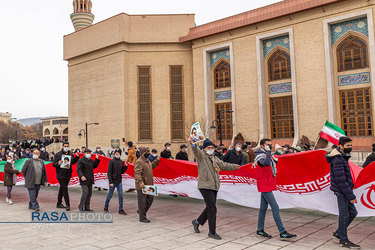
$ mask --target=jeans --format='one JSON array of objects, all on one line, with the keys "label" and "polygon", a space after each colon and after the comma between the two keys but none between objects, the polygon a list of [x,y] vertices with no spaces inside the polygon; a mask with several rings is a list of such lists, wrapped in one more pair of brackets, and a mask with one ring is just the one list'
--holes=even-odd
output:
[{"label": "jeans", "polygon": [[206,206],[206,207],[201,214],[197,220],[199,224],[203,226],[208,219],[209,228],[209,232],[212,234],[216,234],[216,218],[217,210],[216,205],[217,195],[217,191],[213,190],[205,189],[199,189],[204,199]]},{"label": "jeans", "polygon": [[82,191],[82,193],[79,206],[78,208],[81,210],[89,210],[90,208],[90,201],[92,194],[92,185],[81,185]]},{"label": "jeans", "polygon": [[258,231],[260,231],[264,230],[264,226],[266,214],[268,206],[269,205],[271,207],[274,219],[277,226],[280,234],[284,233],[285,229],[281,220],[279,212],[279,207],[275,198],[272,192],[264,192],[262,193],[261,194],[261,200],[259,213],[258,218]]},{"label": "jeans", "polygon": [[150,195],[143,194],[142,191],[143,190],[137,190],[138,208],[138,212],[140,220],[147,219],[146,214],[151,206],[153,202],[154,197]]},{"label": "jeans", "polygon": [[66,179],[60,178],[62,179],[58,179],[60,186],[58,194],[58,198],[57,205],[61,205],[62,203],[63,196],[66,204],[66,206],[70,206],[70,203],[68,191],[68,186],[70,179]]},{"label": "jeans", "polygon": [[29,203],[29,207],[30,209],[34,209],[39,208],[39,205],[37,200],[39,192],[41,185],[39,184],[35,184],[33,188],[28,188],[29,198],[30,199]]},{"label": "jeans", "polygon": [[349,201],[345,196],[344,194],[338,192],[334,192],[337,197],[338,207],[339,213],[338,224],[338,228],[336,232],[339,234],[340,240],[348,240],[347,231],[348,226],[350,225],[353,220],[354,220],[358,213],[354,204]]},{"label": "jeans", "polygon": [[14,186],[11,185],[9,186],[7,186],[7,198],[10,199],[11,199],[11,195],[12,187]]},{"label": "jeans", "polygon": [[113,183],[113,186],[109,186],[109,192],[106,199],[105,204],[105,208],[107,208],[108,210],[109,204],[109,203],[113,195],[115,189],[117,188],[118,195],[119,199],[119,210],[123,210],[123,190],[122,183],[118,183],[118,184]]}]

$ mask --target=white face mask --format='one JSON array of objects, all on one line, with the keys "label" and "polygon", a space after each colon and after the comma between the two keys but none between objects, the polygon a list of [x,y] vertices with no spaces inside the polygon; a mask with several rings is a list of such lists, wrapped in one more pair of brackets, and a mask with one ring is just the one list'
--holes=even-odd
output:
[{"label": "white face mask", "polygon": [[236,149],[238,152],[241,151],[241,147],[237,147]]},{"label": "white face mask", "polygon": [[8,163],[12,163],[12,160],[7,160]]},{"label": "white face mask", "polygon": [[99,148],[95,150],[97,151],[98,152],[102,149]]},{"label": "white face mask", "polygon": [[33,159],[38,159],[40,157],[37,155],[33,155]]},{"label": "white face mask", "polygon": [[157,154],[154,154],[151,156],[156,157],[157,157]]},{"label": "white face mask", "polygon": [[187,149],[184,149],[185,154],[187,151]]},{"label": "white face mask", "polygon": [[41,151],[44,152],[45,150],[45,148],[42,148]]},{"label": "white face mask", "polygon": [[85,154],[85,156],[88,160],[89,158],[90,160],[91,154]]},{"label": "white face mask", "polygon": [[63,148],[64,152],[68,152],[69,151],[69,147],[65,147]]},{"label": "white face mask", "polygon": [[120,155],[115,155],[115,158],[119,159],[120,157]]},{"label": "white face mask", "polygon": [[167,150],[171,150],[171,147],[167,147]]},{"label": "white face mask", "polygon": [[215,150],[214,149],[212,150],[208,150],[206,151],[208,155],[213,155]]}]

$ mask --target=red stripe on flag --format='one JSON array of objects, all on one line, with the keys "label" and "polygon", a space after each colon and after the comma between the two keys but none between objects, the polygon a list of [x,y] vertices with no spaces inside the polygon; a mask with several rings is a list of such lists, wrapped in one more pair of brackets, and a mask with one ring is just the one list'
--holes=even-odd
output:
[{"label": "red stripe on flag", "polygon": [[336,139],[327,134],[322,131],[320,134],[320,137],[327,140],[328,141],[336,145],[340,144],[338,143],[340,142]]}]

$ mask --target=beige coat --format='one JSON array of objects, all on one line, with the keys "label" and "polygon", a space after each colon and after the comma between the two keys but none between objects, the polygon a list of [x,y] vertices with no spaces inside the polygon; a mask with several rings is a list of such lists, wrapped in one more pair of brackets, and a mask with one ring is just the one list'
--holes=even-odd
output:
[{"label": "beige coat", "polygon": [[201,150],[200,150],[198,146],[192,146],[192,150],[196,159],[198,167],[198,189],[208,189],[217,191],[220,189],[220,185],[219,172],[214,169],[213,162],[213,158],[216,166],[219,170],[230,171],[239,169],[239,165],[230,163],[224,162],[217,157],[213,156],[209,156]]},{"label": "beige coat", "polygon": [[134,166],[135,186],[137,190],[141,190],[140,186],[143,184],[146,185],[153,185],[153,169],[157,167],[160,161],[159,157],[158,159],[157,159],[153,162],[152,163],[142,155],[143,156],[139,157]]}]

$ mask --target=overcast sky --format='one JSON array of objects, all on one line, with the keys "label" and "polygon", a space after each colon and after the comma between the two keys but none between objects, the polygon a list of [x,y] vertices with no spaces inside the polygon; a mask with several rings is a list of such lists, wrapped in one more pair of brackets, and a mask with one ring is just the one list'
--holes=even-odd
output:
[{"label": "overcast sky", "polygon": [[[2,1],[0,9],[1,36],[0,43],[0,112],[11,112],[16,119],[40,116],[49,116],[68,115],[68,99],[67,64],[63,59],[63,35],[68,34],[74,31],[69,15],[72,13],[72,0],[20,0],[16,1]],[[122,12],[130,14],[159,14],[182,13],[194,13],[197,26],[202,24],[280,1],[278,0],[234,0],[230,1],[216,0],[191,0],[187,1],[175,0],[139,0],[135,1],[121,0],[92,0],[93,4],[92,12],[95,16],[94,23],[101,21]]]}]

